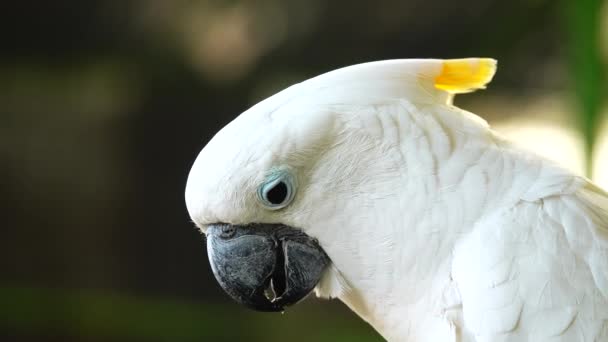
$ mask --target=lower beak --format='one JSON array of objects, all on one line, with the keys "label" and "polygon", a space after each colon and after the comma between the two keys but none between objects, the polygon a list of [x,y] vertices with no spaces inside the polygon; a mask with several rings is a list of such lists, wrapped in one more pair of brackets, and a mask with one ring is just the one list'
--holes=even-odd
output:
[{"label": "lower beak", "polygon": [[297,303],[309,294],[319,281],[325,268],[329,263],[329,258],[314,239],[299,230],[281,224],[255,224],[244,226],[218,224],[207,227],[207,246],[210,263],[214,274],[221,287],[236,301],[258,311],[283,311],[285,307]]}]

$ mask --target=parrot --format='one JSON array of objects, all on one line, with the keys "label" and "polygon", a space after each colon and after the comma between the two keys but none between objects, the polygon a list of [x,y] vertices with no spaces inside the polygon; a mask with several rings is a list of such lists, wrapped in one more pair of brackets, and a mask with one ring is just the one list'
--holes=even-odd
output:
[{"label": "parrot", "polygon": [[522,148],[495,132],[484,119],[453,104],[454,96],[485,88],[496,72],[497,60],[482,57],[455,59],[398,59],[369,62],[340,68],[290,86],[247,109],[218,132],[201,150],[190,169],[185,188],[185,204],[192,222],[204,233],[211,270],[222,289],[235,301],[257,311],[282,312],[314,292],[317,297],[340,300],[388,341],[506,342],[511,341],[608,341],[608,193],[590,180]]}]

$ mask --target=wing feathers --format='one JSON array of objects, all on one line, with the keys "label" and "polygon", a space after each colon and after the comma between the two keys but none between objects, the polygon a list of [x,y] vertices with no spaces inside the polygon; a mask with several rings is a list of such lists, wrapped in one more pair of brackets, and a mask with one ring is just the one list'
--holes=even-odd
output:
[{"label": "wing feathers", "polygon": [[[492,215],[476,225],[474,232],[456,248],[453,273],[463,300],[464,326],[479,341],[556,341],[571,342],[602,341],[608,339],[608,193],[582,178],[573,176],[569,179],[557,177],[547,177],[546,189],[537,189],[546,196],[534,199],[530,194],[514,208]],[[520,310],[513,310],[520,305]]]}]

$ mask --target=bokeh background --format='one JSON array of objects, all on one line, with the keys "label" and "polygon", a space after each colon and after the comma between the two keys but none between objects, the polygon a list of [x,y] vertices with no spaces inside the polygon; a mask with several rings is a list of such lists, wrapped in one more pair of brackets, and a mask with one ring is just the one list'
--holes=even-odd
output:
[{"label": "bokeh background", "polygon": [[182,195],[189,169],[198,152],[218,129],[250,106],[286,86],[334,68],[367,61],[396,58],[489,56],[499,59],[498,75],[487,90],[457,98],[457,104],[486,118],[493,126],[522,144],[608,186],[608,141],[606,137],[606,67],[608,60],[608,6],[601,0],[561,1],[539,0],[411,0],[407,1],[291,0],[240,1],[236,0],[110,0],[11,1],[0,3],[0,341],[379,341],[381,337],[340,303],[310,299],[282,314],[253,313],[230,301],[213,279],[206,257],[204,239],[189,220]]}]

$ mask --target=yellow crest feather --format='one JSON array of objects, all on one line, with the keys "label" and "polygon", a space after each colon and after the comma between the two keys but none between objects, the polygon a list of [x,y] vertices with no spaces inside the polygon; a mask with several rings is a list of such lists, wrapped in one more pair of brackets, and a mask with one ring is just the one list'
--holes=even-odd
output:
[{"label": "yellow crest feather", "polygon": [[460,94],[474,91],[478,89],[484,89],[487,83],[491,82],[496,70],[496,60],[489,58],[468,58],[464,59],[459,59],[443,60],[441,73],[435,79],[435,88],[443,90],[451,94]]}]

